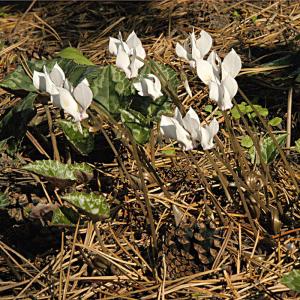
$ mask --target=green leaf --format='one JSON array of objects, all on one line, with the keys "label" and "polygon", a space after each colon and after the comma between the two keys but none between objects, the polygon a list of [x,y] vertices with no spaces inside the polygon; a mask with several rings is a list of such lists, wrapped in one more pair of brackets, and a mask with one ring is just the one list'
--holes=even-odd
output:
[{"label": "green leaf", "polygon": [[0,82],[0,87],[5,88],[12,90],[24,90],[29,92],[33,92],[37,90],[36,89],[33,85],[31,78],[26,74],[22,66],[19,65],[13,72],[8,75]]},{"label": "green leaf", "polygon": [[243,137],[241,141],[241,145],[246,148],[249,148],[253,146],[253,141],[250,136],[247,135]]},{"label": "green leaf", "polygon": [[4,209],[9,205],[10,205],[9,197],[4,193],[0,192],[0,209]]},{"label": "green leaf", "polygon": [[0,139],[3,143],[2,146],[4,146],[4,142],[8,148],[17,150],[17,148],[25,134],[27,129],[27,124],[29,123],[36,113],[34,106],[34,102],[38,94],[33,93],[29,93],[26,97],[21,100],[12,108],[9,111],[2,119],[0,122]]},{"label": "green leaf", "polygon": [[274,118],[268,121],[268,124],[272,126],[277,126],[281,124],[282,120],[282,118],[278,117],[274,117]]},{"label": "green leaf", "polygon": [[74,205],[76,207],[84,211],[86,214],[94,219],[99,220],[99,219],[108,218],[110,215],[110,209],[106,199],[103,195],[101,195],[94,193],[88,193],[74,192],[64,195],[62,198],[66,200],[70,203]]},{"label": "green leaf", "polygon": [[204,111],[210,113],[213,111],[213,106],[211,105],[207,105],[204,107]]},{"label": "green leaf", "polygon": [[283,276],[280,282],[285,285],[290,289],[297,292],[300,292],[300,270],[292,270],[292,271]]},{"label": "green leaf", "polygon": [[89,74],[87,76],[93,93],[93,97],[97,103],[101,104],[107,111],[113,114],[118,114],[120,108],[124,108],[128,106],[131,100],[124,97],[130,95],[134,93],[131,83],[126,77],[124,72],[123,72],[112,65],[109,65],[104,67],[98,68]]},{"label": "green leaf", "polygon": [[36,162],[30,163],[23,167],[24,169],[37,174],[45,177],[48,181],[52,182],[55,186],[64,187],[68,185],[72,185],[75,181],[82,182],[87,182],[92,178],[93,174],[93,169],[88,165],[84,163],[65,164],[57,161],[51,160],[37,160]]},{"label": "green leaf", "polygon": [[232,116],[235,120],[239,120],[241,117],[240,113],[239,112],[236,107],[235,105],[231,110],[231,112],[230,110]]},{"label": "green leaf", "polygon": [[[263,160],[267,163],[269,163],[273,161],[277,156],[279,152],[276,146],[271,137],[268,137],[264,139],[262,144],[261,147],[261,155]],[[280,134],[275,137],[279,145],[279,146],[283,146],[285,143],[287,136],[287,134]]]},{"label": "green leaf", "polygon": [[300,137],[299,139],[295,141],[295,149],[299,154],[300,152]]},{"label": "green leaf", "polygon": [[[253,106],[262,117],[266,117],[268,114],[269,113],[267,108],[264,108],[260,105],[253,105]],[[251,117],[255,118],[257,116],[255,112],[254,111],[251,115]]]},{"label": "green leaf", "polygon": [[77,124],[71,121],[64,120],[60,120],[59,123],[67,139],[75,149],[76,150],[82,155],[87,155],[94,150],[94,136],[85,128],[82,129],[82,133],[80,132],[78,127]]},{"label": "green leaf", "polygon": [[121,110],[121,119],[124,124],[129,128],[136,142],[140,144],[144,144],[149,141],[150,135],[150,128],[149,123],[144,116],[140,113],[136,111],[132,110]]},{"label": "green leaf", "polygon": [[89,65],[94,65],[89,59],[85,57],[79,49],[71,47],[67,47],[59,52],[57,55],[57,56],[68,59],[71,59],[78,64]]}]

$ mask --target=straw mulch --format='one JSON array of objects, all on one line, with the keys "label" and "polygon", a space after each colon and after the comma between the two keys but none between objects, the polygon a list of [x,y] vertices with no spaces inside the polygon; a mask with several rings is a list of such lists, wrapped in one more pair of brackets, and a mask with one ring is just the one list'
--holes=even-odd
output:
[{"label": "straw mulch", "polygon": [[[120,145],[107,124],[106,131],[112,139],[121,160],[131,177],[131,182],[125,177],[118,164],[108,145],[98,157],[89,160],[98,170],[101,191],[108,194],[113,213],[112,220],[68,228],[42,226],[39,220],[23,223],[20,207],[8,213],[0,211],[0,299],[300,299],[279,281],[282,275],[299,265],[299,200],[295,184],[300,178],[298,154],[291,152],[287,163],[280,159],[266,172],[272,176],[263,179],[261,167],[249,165],[249,172],[243,179],[250,189],[243,192],[254,216],[261,211],[260,222],[253,217],[256,235],[243,209],[237,188],[229,184],[234,181],[230,170],[237,170],[241,163],[248,164],[248,160],[236,155],[231,146],[229,132],[222,130],[219,136],[223,144],[227,159],[215,152],[208,156],[199,150],[191,157],[178,150],[175,155],[167,155],[162,144],[154,148],[147,144],[144,149],[146,158],[156,170],[165,187],[164,192],[147,167],[143,169],[145,188],[139,190],[135,186],[142,186],[136,163],[128,145]],[[201,109],[208,103],[207,91],[175,55],[175,43],[183,41],[194,28],[197,34],[203,28],[214,37],[214,47],[222,56],[233,47],[241,55],[245,73],[253,73],[250,77],[241,76],[240,87],[249,98],[258,95],[274,116],[280,114],[285,118],[289,82],[282,84],[278,90],[272,89],[272,77],[263,76],[258,65],[264,55],[290,53],[298,47],[300,24],[300,5],[298,1],[214,1],[166,0],[142,2],[112,2],[108,1],[90,2],[42,2],[37,1],[13,4],[7,2],[1,7],[0,30],[0,65],[2,78],[19,64],[33,58],[50,58],[63,48],[69,46],[78,47],[94,64],[103,65],[115,62],[107,50],[109,36],[116,36],[120,30],[126,37],[133,29],[141,39],[149,56],[171,66],[179,72],[188,72],[194,97],[189,99],[182,85],[178,95],[185,107],[193,106],[204,120],[209,115]],[[171,204],[176,204],[185,214],[186,219],[197,219],[200,225],[209,220],[215,224],[221,241],[214,263],[208,268],[200,268],[195,274],[170,278],[166,253],[161,253],[169,234],[174,234],[174,217]],[[19,169],[20,164],[35,159],[38,152],[34,132],[28,131],[25,138],[31,152],[19,152],[15,161],[2,153],[0,163],[0,186],[20,203],[46,201],[40,182]],[[158,260],[155,265],[151,259],[149,224],[146,220],[143,203],[146,192],[151,202],[158,239]],[[256,192],[273,207],[282,209],[280,220],[276,214],[265,211],[249,196],[253,190],[253,182],[261,187]],[[4,113],[20,99],[14,98],[4,90],[0,90],[0,113]],[[227,180],[232,197],[230,202],[223,191],[220,175]],[[246,133],[245,126],[234,127],[234,134],[238,139]],[[293,138],[297,138],[297,114],[293,114]],[[223,219],[221,220],[213,200],[220,202]],[[53,156],[51,152],[42,155],[43,159]],[[277,231],[276,222],[281,223],[281,230]],[[39,111],[42,118],[45,113],[40,106]],[[261,92],[256,89],[262,84]],[[238,101],[243,100],[241,96],[237,96]]]}]

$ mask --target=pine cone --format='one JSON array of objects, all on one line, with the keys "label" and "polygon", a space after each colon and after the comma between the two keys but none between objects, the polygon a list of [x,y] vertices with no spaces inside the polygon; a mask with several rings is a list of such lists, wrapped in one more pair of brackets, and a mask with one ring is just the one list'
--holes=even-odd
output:
[{"label": "pine cone", "polygon": [[199,222],[192,218],[188,218],[187,220],[182,220],[177,227],[174,221],[165,232],[165,238],[161,248],[160,256],[165,255],[166,269],[167,277],[170,279],[174,279],[200,272],[207,270],[211,268],[222,244],[222,237],[217,236],[218,232],[214,223],[210,221]]}]

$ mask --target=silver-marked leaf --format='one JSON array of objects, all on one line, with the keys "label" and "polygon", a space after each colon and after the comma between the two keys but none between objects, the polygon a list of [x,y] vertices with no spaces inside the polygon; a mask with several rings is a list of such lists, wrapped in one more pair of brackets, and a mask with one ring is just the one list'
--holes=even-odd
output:
[{"label": "silver-marked leaf", "polygon": [[24,169],[42,176],[46,178],[50,182],[56,186],[62,188],[73,184],[77,181],[78,182],[85,182],[90,180],[93,175],[93,171],[91,167],[84,163],[65,164],[57,161],[51,160],[37,160],[36,162],[30,163],[23,167]]},{"label": "silver-marked leaf", "polygon": [[94,150],[94,137],[86,128],[82,128],[82,133],[80,132],[78,127],[77,124],[71,121],[64,120],[60,120],[59,123],[65,135],[65,136],[72,146],[82,155],[87,155]]},{"label": "silver-marked leaf", "polygon": [[110,215],[110,209],[106,199],[103,195],[100,195],[95,193],[91,193],[73,192],[62,196],[62,198],[72,204],[76,207],[83,211],[86,215],[90,217],[94,220],[99,220],[108,218]]},{"label": "silver-marked leaf", "polygon": [[0,87],[5,88],[12,90],[24,90],[29,92],[33,92],[37,90],[36,89],[33,84],[31,79],[25,72],[22,66],[20,64],[15,70],[4,78],[0,83]]}]

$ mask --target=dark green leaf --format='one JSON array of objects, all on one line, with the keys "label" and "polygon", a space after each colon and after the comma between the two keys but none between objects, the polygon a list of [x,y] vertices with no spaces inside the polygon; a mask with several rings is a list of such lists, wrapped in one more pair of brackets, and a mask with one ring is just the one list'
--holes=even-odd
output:
[{"label": "dark green leaf", "polygon": [[0,86],[11,90],[24,90],[29,92],[33,92],[36,91],[35,87],[34,87],[31,79],[25,72],[22,66],[18,66],[13,72],[8,75],[0,82]]},{"label": "dark green leaf", "polygon": [[78,64],[89,65],[94,65],[90,60],[85,57],[79,49],[71,47],[67,47],[59,52],[57,55],[60,57],[68,59],[71,59]]},{"label": "dark green leaf", "polygon": [[75,224],[77,223],[80,216],[73,208],[68,207],[64,206],[61,206],[55,210],[53,214],[51,224],[61,224],[70,225],[71,223]]},{"label": "dark green leaf", "polygon": [[26,97],[21,100],[12,108],[9,111],[2,119],[0,122],[0,140],[4,142],[7,148],[16,150],[26,132],[27,128],[27,124],[29,123],[36,113],[34,106],[34,101],[38,95],[34,93],[29,93]]},{"label": "dark green leaf", "polygon": [[137,143],[141,144],[145,144],[148,141],[150,137],[150,128],[149,123],[144,116],[140,113],[136,111],[132,110],[121,110],[121,119],[124,124],[129,128],[133,136]]},{"label": "dark green leaf", "polygon": [[59,187],[62,187],[73,184],[76,181],[81,182],[85,182],[90,180],[93,175],[93,171],[91,167],[84,163],[64,164],[60,162],[52,160],[38,160],[23,167],[24,169],[37,174],[45,177],[45,178]]},{"label": "dark green leaf", "polygon": [[67,139],[75,149],[76,150],[82,155],[87,155],[94,150],[94,136],[85,128],[82,129],[82,133],[80,132],[78,127],[77,124],[71,121],[64,120],[60,120],[59,123]]},{"label": "dark green leaf", "polygon": [[82,210],[87,213],[87,215],[93,218],[99,220],[99,219],[108,218],[110,215],[110,211],[109,206],[105,197],[102,195],[97,194],[93,193],[87,193],[73,192],[75,193],[70,193],[63,196],[62,198],[66,200],[78,208]]},{"label": "dark green leaf", "polygon": [[300,292],[300,270],[292,270],[292,271],[283,276],[281,280],[280,280],[282,284],[286,285],[289,288],[294,291],[299,292]]}]

